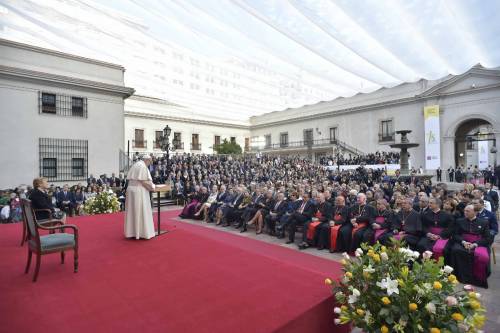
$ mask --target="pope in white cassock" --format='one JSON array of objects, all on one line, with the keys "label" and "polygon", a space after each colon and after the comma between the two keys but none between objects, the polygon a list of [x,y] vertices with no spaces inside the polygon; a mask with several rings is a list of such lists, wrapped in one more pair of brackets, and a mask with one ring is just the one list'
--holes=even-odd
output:
[{"label": "pope in white cassock", "polygon": [[153,238],[155,234],[150,197],[149,191],[155,191],[155,185],[152,181],[152,178],[148,168],[152,161],[149,156],[144,156],[143,159],[135,163],[129,171],[127,177],[128,185],[126,195],[125,210],[126,210],[124,227],[125,237],[133,237],[137,239],[142,238],[148,239]]}]

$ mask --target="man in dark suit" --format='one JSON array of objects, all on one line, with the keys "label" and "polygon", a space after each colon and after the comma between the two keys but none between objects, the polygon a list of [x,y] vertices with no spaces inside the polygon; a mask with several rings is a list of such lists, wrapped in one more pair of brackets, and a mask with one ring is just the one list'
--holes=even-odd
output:
[{"label": "man in dark suit", "polygon": [[312,218],[314,211],[314,205],[311,201],[308,193],[304,193],[302,201],[297,210],[290,216],[288,221],[289,239],[286,243],[289,244],[295,242],[295,234],[297,225],[303,225]]},{"label": "man in dark suit", "polygon": [[242,203],[244,196],[243,197],[243,192],[241,188],[237,187],[235,195],[227,206],[223,207],[222,208],[222,217],[223,227],[227,227],[234,219],[234,213],[237,208]]},{"label": "man in dark suit", "polygon": [[271,236],[276,234],[275,229],[276,224],[286,212],[287,207],[287,203],[283,192],[278,193],[276,202],[268,215],[265,216],[264,222],[267,227]]},{"label": "man in dark suit", "polygon": [[498,192],[494,191],[492,187],[491,183],[486,183],[485,186],[484,194],[484,198],[490,202],[492,207],[492,211],[494,214],[498,210],[499,204],[499,197]]},{"label": "man in dark suit", "polygon": [[326,201],[323,193],[319,193],[317,197],[318,207],[317,205],[316,211],[313,218],[309,221],[305,222],[302,235],[302,242],[299,246],[299,249],[304,249],[316,243],[318,238],[316,235],[320,229],[318,224],[311,239],[307,239],[307,232],[312,222],[318,222],[321,224],[329,224],[329,222],[332,218],[333,208],[330,202]]},{"label": "man in dark suit", "polygon": [[496,217],[496,213],[491,212],[486,209],[485,208],[483,199],[476,199],[476,198],[472,200],[472,204],[474,205],[474,208],[477,213],[477,217],[488,222],[490,237],[491,235],[491,242],[493,242],[494,238],[498,232],[498,222]]},{"label": "man in dark suit", "polygon": [[73,193],[69,191],[69,188],[67,184],[63,186],[63,190],[58,193],[56,199],[58,208],[65,212],[71,216],[73,215],[73,211],[74,207],[73,202],[74,202]]},{"label": "man in dark suit", "polygon": [[87,184],[89,185],[96,184],[97,182],[96,178],[91,174],[90,173],[90,177],[87,180]]},{"label": "man in dark suit", "polygon": [[450,182],[454,182],[454,178],[455,170],[451,167],[449,167],[448,171],[447,169],[448,173],[448,177]]},{"label": "man in dark suit", "polygon": [[436,169],[437,177],[437,181],[440,182],[442,181],[442,171],[440,167],[438,167],[437,171]]}]

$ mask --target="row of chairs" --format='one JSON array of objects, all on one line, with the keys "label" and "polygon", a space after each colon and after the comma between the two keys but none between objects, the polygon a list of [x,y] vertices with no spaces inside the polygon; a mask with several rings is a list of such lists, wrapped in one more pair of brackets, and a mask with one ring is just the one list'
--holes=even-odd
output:
[{"label": "row of chairs", "polygon": [[[42,255],[54,253],[60,253],[61,259],[61,263],[64,264],[65,256],[65,251],[72,250],[74,253],[74,272],[78,272],[78,227],[74,225],[66,224],[64,220],[56,219],[37,220],[35,212],[29,199],[21,199],[21,205],[23,216],[23,233],[21,243],[22,247],[26,241],[28,249],[28,256],[25,271],[26,275],[29,271],[33,254],[36,254],[36,264],[33,278],[33,282],[36,282],[39,273]],[[48,234],[40,234],[43,230],[48,231]],[[46,210],[51,217],[51,211],[47,208]],[[73,233],[66,233],[65,230],[71,230]],[[45,211],[43,210],[35,210],[38,211]]]}]

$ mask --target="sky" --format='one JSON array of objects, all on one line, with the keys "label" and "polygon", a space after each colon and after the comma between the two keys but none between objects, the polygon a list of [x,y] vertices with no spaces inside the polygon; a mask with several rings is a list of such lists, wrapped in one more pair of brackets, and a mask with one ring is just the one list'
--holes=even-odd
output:
[{"label": "sky", "polygon": [[0,0],[0,38],[8,39],[119,64],[126,68],[125,84],[136,89],[138,94],[159,98],[190,107],[195,113],[235,122],[246,121],[251,116],[350,96],[421,79],[437,79],[450,74],[461,74],[477,63],[489,68],[500,66],[500,1],[490,0],[363,0],[128,0],[90,1],[64,0]]}]

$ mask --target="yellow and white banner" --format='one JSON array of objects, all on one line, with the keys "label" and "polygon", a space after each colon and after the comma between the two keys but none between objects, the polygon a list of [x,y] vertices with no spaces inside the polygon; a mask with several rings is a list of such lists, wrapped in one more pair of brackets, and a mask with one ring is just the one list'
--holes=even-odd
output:
[{"label": "yellow and white banner", "polygon": [[428,170],[434,170],[440,167],[440,124],[439,109],[439,105],[430,106],[424,107],[424,115],[425,137],[425,168]]},{"label": "yellow and white banner", "polygon": [[487,168],[489,163],[489,158],[488,141],[479,141],[477,142],[478,146],[478,166],[480,170],[483,170]]}]

